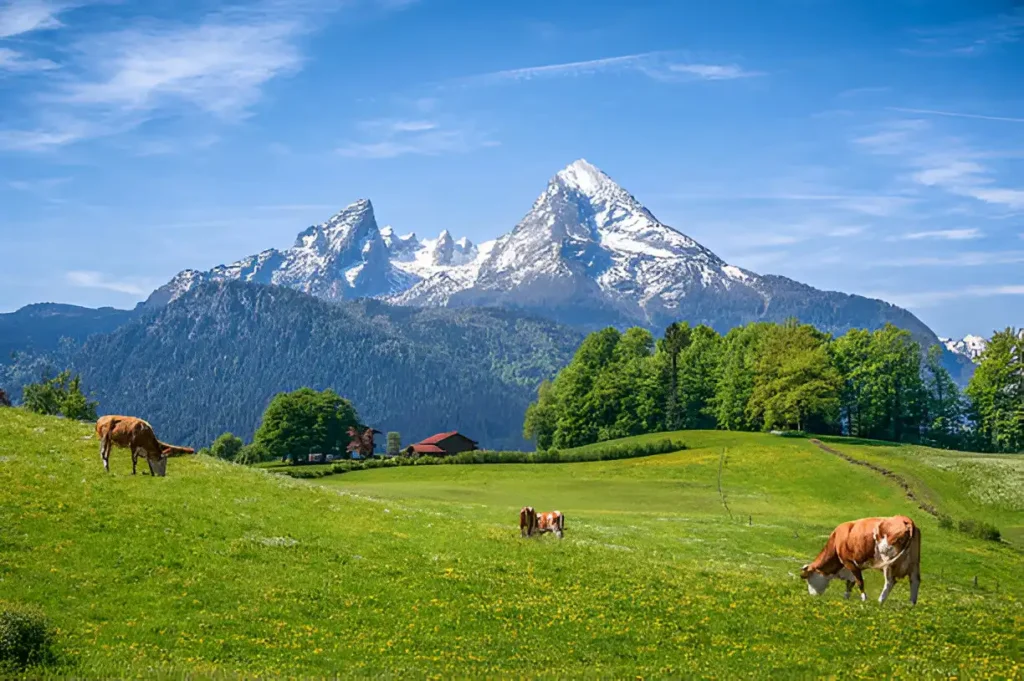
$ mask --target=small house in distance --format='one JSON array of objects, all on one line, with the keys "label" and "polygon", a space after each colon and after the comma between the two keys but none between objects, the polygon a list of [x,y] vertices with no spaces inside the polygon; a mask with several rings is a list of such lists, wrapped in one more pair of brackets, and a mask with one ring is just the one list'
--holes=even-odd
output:
[{"label": "small house in distance", "polygon": [[453,455],[466,451],[473,451],[478,449],[478,443],[456,431],[451,431],[434,435],[409,446],[405,451],[408,456],[422,455],[439,456]]}]

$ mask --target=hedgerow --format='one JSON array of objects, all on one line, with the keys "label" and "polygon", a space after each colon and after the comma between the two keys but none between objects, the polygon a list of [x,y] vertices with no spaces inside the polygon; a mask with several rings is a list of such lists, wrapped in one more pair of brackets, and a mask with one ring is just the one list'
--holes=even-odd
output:
[{"label": "hedgerow", "polygon": [[276,472],[303,479],[313,479],[353,471],[414,465],[538,464],[555,463],[569,463],[626,459],[676,452],[687,449],[684,443],[667,439],[653,442],[595,445],[565,450],[551,449],[532,452],[483,450],[469,451],[445,457],[424,456],[414,457],[403,456],[399,457],[337,462],[331,468],[305,471],[301,467],[273,469]]}]

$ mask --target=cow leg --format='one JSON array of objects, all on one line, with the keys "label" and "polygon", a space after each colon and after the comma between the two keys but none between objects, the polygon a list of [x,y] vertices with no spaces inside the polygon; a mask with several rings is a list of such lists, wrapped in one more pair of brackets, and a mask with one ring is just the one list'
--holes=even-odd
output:
[{"label": "cow leg", "polygon": [[103,441],[101,445],[101,452],[100,450],[101,458],[105,469],[109,474],[109,442]]},{"label": "cow leg", "polygon": [[132,475],[136,475],[138,456],[137,450],[133,447],[131,450],[132,464]]},{"label": "cow leg", "polygon": [[919,567],[915,567],[910,577],[910,600],[912,605],[916,605],[918,594],[921,579]]},{"label": "cow leg", "polygon": [[845,592],[844,597],[847,601],[850,598],[853,586],[853,582],[845,580]]},{"label": "cow leg", "polygon": [[861,570],[857,566],[854,565],[850,566],[846,566],[853,576],[860,591],[861,599],[862,601],[866,601],[867,597],[865,591],[863,577]]},{"label": "cow leg", "polygon": [[879,602],[880,604],[884,603],[896,582],[896,580],[892,567],[887,567],[883,569],[885,584],[879,598]]}]

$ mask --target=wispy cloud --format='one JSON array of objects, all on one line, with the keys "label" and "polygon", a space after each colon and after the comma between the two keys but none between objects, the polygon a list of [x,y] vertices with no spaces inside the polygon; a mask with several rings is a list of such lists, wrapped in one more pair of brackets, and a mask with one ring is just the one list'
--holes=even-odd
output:
[{"label": "wispy cloud", "polygon": [[886,217],[894,215],[917,200],[913,197],[896,194],[872,194],[812,193],[781,191],[750,192],[725,192],[674,193],[664,197],[679,201],[704,201],[715,202],[719,201],[780,202],[813,202],[830,203],[841,209],[875,217]]},{"label": "wispy cloud", "polygon": [[67,272],[65,277],[68,283],[74,286],[84,288],[92,288],[112,291],[125,294],[141,296],[154,289],[154,284],[137,278],[125,279],[114,279],[100,272],[92,271],[77,270]]},{"label": "wispy cloud", "polygon": [[352,158],[375,159],[385,159],[408,155],[419,155],[434,156],[452,153],[464,153],[480,148],[497,146],[499,143],[471,128],[444,128],[437,124],[428,125],[405,126],[397,125],[384,129],[378,139],[372,141],[348,142],[337,149],[338,154]]},{"label": "wispy cloud", "polygon": [[915,31],[919,47],[904,49],[905,53],[921,56],[940,57],[944,56],[975,57],[981,55],[998,46],[1019,42],[1024,36],[1024,9],[1019,8],[1010,12],[973,20],[946,25],[922,28]]},{"label": "wispy cloud", "polygon": [[55,62],[47,59],[39,59],[27,57],[17,51],[7,48],[0,47],[0,72],[20,73],[49,70],[59,67]]},{"label": "wispy cloud", "polygon": [[865,87],[851,88],[840,92],[837,96],[837,98],[849,98],[879,94],[883,94],[889,92],[893,88],[886,86],[869,86]]},{"label": "wispy cloud", "polygon": [[637,72],[659,80],[673,81],[694,80],[728,80],[765,75],[761,72],[747,70],[736,64],[682,63],[673,60],[671,51],[653,51],[644,53],[502,70],[461,79],[457,82],[464,84],[489,84],[550,78],[574,77],[613,72]]},{"label": "wispy cloud", "polygon": [[1007,122],[1020,123],[1024,123],[1024,118],[1016,117],[997,116],[976,114],[928,109],[923,109],[900,107],[888,107],[888,110],[892,111],[925,115],[953,117]]},{"label": "wispy cloud", "polygon": [[761,72],[746,70],[739,66],[734,64],[717,65],[713,64],[670,64],[667,69],[673,73],[687,74],[708,80],[729,80],[741,78],[746,78],[765,75]]},{"label": "wispy cloud", "polygon": [[982,237],[983,235],[979,229],[973,228],[967,229],[956,229],[924,231],[908,233],[891,237],[887,240],[894,241],[917,240],[948,240],[953,241],[974,240]]},{"label": "wispy cloud", "polygon": [[909,179],[919,186],[937,188],[957,196],[968,197],[984,203],[1005,207],[1015,211],[1024,209],[1024,189],[996,186],[995,170],[983,162],[999,154],[973,148],[960,139],[948,136],[934,135],[927,121],[918,119],[889,121],[873,132],[854,139],[854,144],[872,154],[892,157],[909,172]]},{"label": "wispy cloud", "polygon": [[[331,0],[309,0],[297,3],[274,0],[264,0],[244,6],[234,6],[209,13],[191,24],[160,22],[150,19],[129,24],[114,32],[89,35],[68,43],[66,60],[60,64],[62,78],[51,80],[48,88],[37,88],[33,99],[25,102],[26,108],[41,113],[34,126],[0,130],[0,148],[33,151],[52,149],[85,139],[129,131],[156,117],[171,118],[206,116],[223,123],[247,117],[272,80],[298,72],[304,64],[303,39],[323,25],[325,15],[342,4]],[[5,9],[13,13],[5,20],[10,32],[59,27],[56,15],[61,6],[41,0],[33,0],[28,13],[19,0]],[[39,60],[25,61],[17,55],[0,56],[0,69],[4,60],[24,68],[51,67]],[[397,10],[413,3],[393,0],[365,0],[385,10]]]},{"label": "wispy cloud", "polygon": [[300,21],[265,13],[232,12],[207,18],[201,25],[184,28],[137,28],[99,37],[79,45],[91,75],[68,84],[53,97],[56,101],[72,105],[111,111],[151,111],[164,105],[185,103],[220,116],[240,115],[260,97],[262,87],[274,77],[297,70],[303,61],[296,40],[305,29]]},{"label": "wispy cloud", "polygon": [[61,26],[58,16],[63,12],[75,6],[76,3],[60,2],[52,2],[48,0],[7,0],[0,2],[0,38],[7,38],[38,30],[53,29]]},{"label": "wispy cloud", "polygon": [[905,308],[923,308],[954,300],[976,298],[986,298],[1002,296],[1019,296],[1024,295],[1024,285],[1008,284],[1010,285],[972,286],[957,289],[916,292],[897,291],[887,292],[875,292],[864,294],[869,297],[878,298]]},{"label": "wispy cloud", "polygon": [[905,258],[885,259],[866,264],[870,266],[897,267],[975,267],[1024,263],[1024,251],[959,252],[949,256],[916,256]]}]

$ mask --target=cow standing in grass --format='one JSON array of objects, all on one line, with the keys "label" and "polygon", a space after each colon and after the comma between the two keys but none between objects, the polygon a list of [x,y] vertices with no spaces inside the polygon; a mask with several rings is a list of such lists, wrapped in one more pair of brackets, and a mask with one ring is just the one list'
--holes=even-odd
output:
[{"label": "cow standing in grass", "polygon": [[866,600],[862,571],[869,568],[882,570],[885,578],[885,584],[878,603],[884,603],[896,581],[903,577],[910,577],[910,603],[916,604],[920,582],[920,553],[921,537],[919,528],[906,515],[884,518],[868,518],[842,523],[831,534],[825,547],[814,561],[802,567],[801,576],[807,583],[811,595],[823,595],[833,579],[841,579],[847,582],[845,597],[849,598],[854,582],[859,587],[862,600]]},{"label": "cow standing in grass", "polygon": [[554,533],[559,539],[563,538],[564,524],[564,517],[558,510],[539,514],[531,507],[523,507],[520,512],[520,528],[522,537],[529,537],[535,534]]},{"label": "cow standing in grass", "polygon": [[109,472],[109,455],[113,446],[128,448],[132,455],[132,474],[136,474],[138,458],[141,454],[145,456],[152,475],[159,476],[166,476],[166,462],[169,457],[195,453],[191,448],[175,446],[160,442],[156,437],[150,424],[143,420],[135,417],[109,415],[100,418],[96,424],[96,434],[101,442],[101,456],[105,470]]}]

